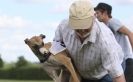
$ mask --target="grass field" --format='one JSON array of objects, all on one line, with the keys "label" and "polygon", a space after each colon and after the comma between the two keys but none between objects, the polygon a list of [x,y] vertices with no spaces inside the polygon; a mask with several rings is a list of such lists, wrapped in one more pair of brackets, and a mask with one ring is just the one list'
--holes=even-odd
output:
[{"label": "grass field", "polygon": [[52,81],[39,81],[35,80],[37,81],[31,80],[26,81],[28,80],[0,80],[0,82],[54,82]]}]

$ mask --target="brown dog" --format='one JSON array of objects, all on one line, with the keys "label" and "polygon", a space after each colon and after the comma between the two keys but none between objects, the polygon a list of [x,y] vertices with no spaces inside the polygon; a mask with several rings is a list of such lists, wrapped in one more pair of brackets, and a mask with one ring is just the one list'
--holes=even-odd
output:
[{"label": "brown dog", "polygon": [[[45,37],[46,36],[41,34],[40,36],[33,36],[33,37],[29,39],[25,39],[25,42],[30,48],[33,52],[38,58],[43,65],[44,70],[48,73],[48,74],[54,81],[55,82],[64,82],[62,78],[64,78],[66,77],[62,75],[64,74],[62,74],[65,69],[64,70],[64,66],[70,73],[71,78],[70,82],[80,82],[80,79],[78,75],[75,70],[70,58],[67,54],[66,51],[63,51],[55,55],[52,55],[49,51],[50,46],[51,48],[51,43],[49,42],[50,43],[46,43],[44,44],[43,40]],[[44,49],[42,50],[39,49]]]}]

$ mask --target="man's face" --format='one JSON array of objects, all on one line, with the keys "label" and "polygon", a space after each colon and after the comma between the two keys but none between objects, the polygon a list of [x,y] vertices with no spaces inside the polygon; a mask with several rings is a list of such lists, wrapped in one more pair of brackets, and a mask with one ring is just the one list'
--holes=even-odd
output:
[{"label": "man's face", "polygon": [[90,34],[91,31],[93,27],[94,16],[91,22],[90,20],[90,24],[92,24],[86,27],[88,29],[74,29],[74,30],[76,34],[79,38],[83,39],[87,38]]},{"label": "man's face", "polygon": [[81,38],[85,38],[90,35],[91,28],[87,29],[77,29],[75,30],[76,34],[77,35]]},{"label": "man's face", "polygon": [[105,17],[105,13],[100,11],[101,10],[97,10],[95,11],[96,13],[95,14],[97,18],[100,22],[103,22]]}]

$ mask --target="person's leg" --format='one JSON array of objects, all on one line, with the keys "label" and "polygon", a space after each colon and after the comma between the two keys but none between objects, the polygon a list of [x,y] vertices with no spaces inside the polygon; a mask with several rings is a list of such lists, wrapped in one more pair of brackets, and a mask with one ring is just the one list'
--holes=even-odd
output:
[{"label": "person's leg", "polygon": [[101,80],[100,82],[113,82],[112,78],[108,75],[105,75]]},{"label": "person's leg", "polygon": [[69,71],[65,70],[62,70],[62,73],[60,79],[61,77],[61,81],[59,82],[72,82],[68,80],[70,80],[70,75]]},{"label": "person's leg", "polygon": [[128,58],[126,61],[126,66],[125,73],[125,77],[127,82],[133,82],[133,77],[132,79],[133,75],[133,70],[132,72],[133,68],[133,59],[132,58]]},{"label": "person's leg", "polygon": [[98,81],[99,80],[94,80],[82,79],[82,81],[80,82],[100,82],[100,80]]},{"label": "person's leg", "polygon": [[93,80],[85,79],[82,78],[81,82],[113,82],[112,78],[107,74],[108,75],[106,75],[101,79],[97,80]]}]

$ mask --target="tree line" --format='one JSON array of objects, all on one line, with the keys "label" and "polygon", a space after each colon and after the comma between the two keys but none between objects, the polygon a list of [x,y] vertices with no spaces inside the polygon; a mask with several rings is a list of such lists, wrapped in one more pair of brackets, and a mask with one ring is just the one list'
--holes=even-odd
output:
[{"label": "tree line", "polygon": [[7,79],[22,80],[50,80],[52,79],[48,76],[40,65],[39,63],[32,63],[28,61],[23,57],[25,56],[21,56],[17,58],[19,59],[14,63],[13,63],[10,65],[6,65],[6,64],[1,57],[0,55],[0,79]]}]

